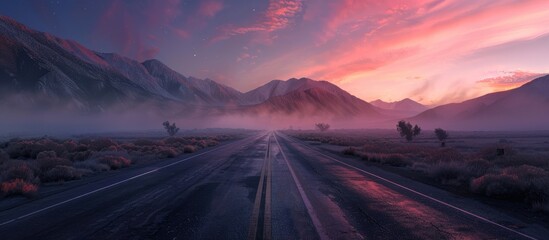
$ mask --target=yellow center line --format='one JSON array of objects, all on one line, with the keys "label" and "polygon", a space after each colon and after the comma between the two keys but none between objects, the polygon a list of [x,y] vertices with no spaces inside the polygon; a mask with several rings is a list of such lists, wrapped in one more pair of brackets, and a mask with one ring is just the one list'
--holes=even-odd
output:
[{"label": "yellow center line", "polygon": [[[270,139],[271,133],[267,137],[267,148],[264,161],[262,167],[260,178],[255,198],[254,205],[252,212],[252,216],[250,220],[248,235],[247,239],[251,240],[256,239],[259,222],[259,216],[264,184],[266,172],[269,174],[267,169],[268,167],[268,163],[270,148]],[[270,193],[268,194],[270,198]],[[269,189],[269,193],[270,191],[270,186]],[[270,204],[269,205],[270,210]],[[269,220],[270,222],[270,217]]]}]

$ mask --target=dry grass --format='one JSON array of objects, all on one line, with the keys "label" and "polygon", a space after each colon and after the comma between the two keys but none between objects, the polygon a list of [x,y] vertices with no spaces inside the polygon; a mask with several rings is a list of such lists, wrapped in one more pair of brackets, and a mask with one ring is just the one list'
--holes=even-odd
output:
[{"label": "dry grass", "polygon": [[[342,155],[356,156],[363,160],[380,164],[407,168],[415,171],[437,183],[489,197],[528,203],[535,209],[549,211],[549,152],[532,146],[547,143],[546,139],[541,139],[539,143],[526,139],[527,144],[520,144],[519,140],[512,141],[495,138],[489,144],[479,144],[479,138],[486,142],[490,139],[480,135],[463,133],[463,135],[470,135],[469,139],[460,140],[456,147],[441,148],[439,142],[433,136],[430,141],[426,136],[415,143],[407,143],[398,138],[396,130],[392,138],[386,135],[380,136],[368,136],[361,135],[357,132],[334,131],[326,133],[303,131],[289,131],[287,133],[302,140],[325,143],[342,146],[349,146],[341,151]],[[505,155],[498,155],[498,149],[503,149]],[[513,147],[520,145],[520,149]]]},{"label": "dry grass", "polygon": [[117,140],[102,137],[60,140],[46,137],[30,139],[14,139],[0,144],[0,196],[20,195],[33,196],[38,190],[40,184],[48,182],[59,182],[75,180],[96,173],[128,167],[132,164],[168,158],[173,158],[185,153],[192,153],[201,149],[217,145],[221,141],[235,139],[237,135],[218,135],[220,136],[179,137],[173,137],[161,139],[131,139]]}]

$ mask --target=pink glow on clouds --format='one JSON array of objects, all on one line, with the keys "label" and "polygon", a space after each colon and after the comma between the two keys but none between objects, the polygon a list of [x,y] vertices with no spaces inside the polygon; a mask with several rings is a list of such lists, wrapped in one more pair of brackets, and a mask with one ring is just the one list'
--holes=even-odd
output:
[{"label": "pink glow on clouds", "polygon": [[[240,35],[257,32],[262,33],[269,33],[286,28],[297,14],[302,11],[302,7],[303,5],[301,0],[270,0],[267,9],[260,20],[249,25],[243,26],[226,25],[221,34],[213,39],[215,41],[226,39],[236,35]],[[266,37],[263,42],[271,42],[272,38]],[[266,36],[264,35],[260,35],[261,38]]]},{"label": "pink glow on clouds", "polygon": [[480,80],[477,82],[491,88],[495,91],[503,91],[518,87],[536,78],[543,76],[547,74],[534,73],[519,71],[513,72],[502,72],[500,76],[492,77]]},{"label": "pink glow on clouds", "polygon": [[[208,0],[145,0],[141,1],[103,0],[95,14],[86,17],[99,19],[93,22],[95,29],[81,31],[93,32],[90,43],[75,38],[91,49],[112,51],[140,60],[155,57],[185,75],[214,79],[243,91],[247,91],[271,80],[305,77],[334,82],[344,89],[365,100],[379,99],[394,101],[409,97],[427,104],[437,104],[459,101],[497,90],[515,87],[530,77],[529,73],[549,73],[549,59],[541,53],[549,51],[549,27],[549,1],[541,0],[399,0],[389,1],[367,0],[285,0],[243,1]],[[62,19],[50,16],[52,6],[38,1],[33,8],[36,15],[49,24],[60,23]],[[516,79],[516,83],[503,84],[496,80],[502,77]],[[64,36],[75,35],[72,31]],[[86,5],[80,2],[74,5]]]},{"label": "pink glow on clouds", "polygon": [[146,34],[153,29],[169,24],[181,13],[177,10],[181,0],[151,1],[146,1],[147,8],[137,12],[132,12],[128,3],[121,0],[114,0],[102,15],[99,20],[96,31],[102,38],[107,38],[114,48],[119,49],[119,53],[139,60],[143,60],[151,58],[157,55],[160,49],[152,44],[157,37],[152,34]]},{"label": "pink glow on clouds", "polygon": [[219,1],[215,1],[207,0],[206,1],[202,1],[198,11],[199,15],[207,16],[208,17],[212,17],[216,15],[217,13],[223,9],[223,3]]},{"label": "pink glow on clouds", "polygon": [[[284,54],[263,64],[264,68],[275,65],[277,70],[286,62],[295,66],[284,66],[288,73],[285,77],[298,76],[306,76],[317,79],[325,79],[339,84],[365,100],[378,98],[398,100],[405,97],[422,98],[425,103],[432,104],[451,101],[460,101],[464,98],[489,92],[491,88],[478,89],[475,83],[480,73],[492,70],[489,66],[478,66],[474,69],[463,69],[459,65],[465,56],[482,49],[503,44],[532,39],[549,32],[546,26],[549,21],[549,2],[544,1],[394,1],[393,2],[346,0],[335,2],[330,1],[307,7],[304,18],[308,23],[320,22],[324,25],[316,32],[315,46],[309,46],[289,54]],[[413,95],[414,90],[432,78],[442,78],[432,90],[436,93],[431,96]],[[450,90],[454,92],[456,83],[475,92],[463,92],[447,99]],[[330,8],[327,14],[321,4],[328,4]],[[302,60],[304,55],[309,59],[322,59],[322,61]],[[292,59],[300,59],[302,64],[297,65]],[[418,75],[423,77],[410,80],[404,80]]]}]

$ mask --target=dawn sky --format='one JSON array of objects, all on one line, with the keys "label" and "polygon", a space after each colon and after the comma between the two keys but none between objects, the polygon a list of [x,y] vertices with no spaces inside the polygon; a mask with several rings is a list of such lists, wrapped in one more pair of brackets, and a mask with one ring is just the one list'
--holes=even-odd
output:
[{"label": "dawn sky", "polygon": [[294,77],[307,77],[317,80],[328,80],[357,96],[368,101],[380,98],[389,102],[408,97],[426,104],[436,104],[460,101],[486,93],[512,88],[549,71],[549,1],[543,0],[458,1],[454,0],[418,0],[388,1],[366,0],[264,0],[258,1],[222,0],[89,0],[63,0],[55,1],[5,0],[0,3],[0,14],[9,16],[35,29],[80,42],[90,49],[102,52],[114,52],[142,61],[154,57],[186,76],[213,79],[242,91],[248,91],[273,79],[286,79]]}]

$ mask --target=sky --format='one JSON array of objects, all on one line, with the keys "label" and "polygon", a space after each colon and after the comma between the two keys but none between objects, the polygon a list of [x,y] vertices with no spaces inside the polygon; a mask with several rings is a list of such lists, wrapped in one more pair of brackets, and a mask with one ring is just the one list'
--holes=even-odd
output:
[{"label": "sky", "polygon": [[515,88],[549,71],[549,0],[399,0],[389,1],[367,0],[256,0],[252,1],[230,0],[68,0],[51,1],[40,0],[1,0],[0,14],[9,16],[36,30],[48,32],[63,38],[75,40],[97,52],[113,52],[142,61],[155,57],[183,75],[212,79],[244,92],[273,80],[305,77],[332,82],[352,94],[367,101],[378,99],[396,101],[407,97],[428,105],[462,101],[488,93]]}]

